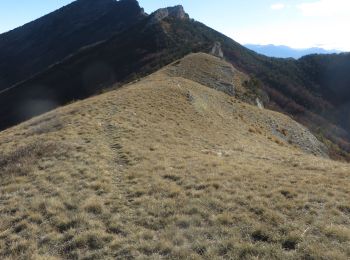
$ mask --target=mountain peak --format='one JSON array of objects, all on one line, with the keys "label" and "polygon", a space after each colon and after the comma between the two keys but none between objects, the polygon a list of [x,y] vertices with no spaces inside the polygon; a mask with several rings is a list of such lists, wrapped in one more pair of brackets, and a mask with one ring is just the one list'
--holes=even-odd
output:
[{"label": "mountain peak", "polygon": [[135,5],[139,6],[139,2],[136,0],[119,0],[120,3],[126,3]]},{"label": "mountain peak", "polygon": [[85,3],[90,2],[95,4],[108,3],[114,3],[119,2],[121,3],[125,2],[134,3],[138,3],[138,1],[136,0],[118,0],[120,1],[112,0],[97,0],[99,1],[93,0],[78,0],[75,2]]},{"label": "mountain peak", "polygon": [[85,6],[88,8],[99,8],[103,7],[108,9],[109,8],[110,9],[114,7],[121,8],[127,8],[143,10],[140,6],[139,2],[136,0],[118,0],[120,1],[112,0],[97,0],[99,1],[93,0],[77,0],[70,5],[74,5]]},{"label": "mountain peak", "polygon": [[155,23],[160,21],[168,17],[172,17],[177,19],[186,20],[184,19],[189,19],[189,16],[185,11],[182,5],[178,5],[176,6],[164,8],[159,9],[152,14],[152,18],[151,23]]}]

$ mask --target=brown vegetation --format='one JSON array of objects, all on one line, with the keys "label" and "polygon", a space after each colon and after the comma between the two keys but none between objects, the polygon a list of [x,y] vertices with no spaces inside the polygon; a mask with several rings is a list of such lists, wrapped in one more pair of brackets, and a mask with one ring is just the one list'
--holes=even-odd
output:
[{"label": "brown vegetation", "polygon": [[[161,259],[346,259],[350,257],[350,196],[349,165],[312,155],[317,150],[303,151],[302,146],[279,139],[283,146],[268,138],[282,138],[276,128],[275,123],[297,136],[308,135],[302,128],[288,117],[268,110],[262,110],[222,93],[186,79],[167,76],[161,72],[118,90],[75,103],[0,133],[1,169],[0,188],[0,259],[55,259],[59,258],[86,259]],[[59,124],[49,123],[54,117]]]}]

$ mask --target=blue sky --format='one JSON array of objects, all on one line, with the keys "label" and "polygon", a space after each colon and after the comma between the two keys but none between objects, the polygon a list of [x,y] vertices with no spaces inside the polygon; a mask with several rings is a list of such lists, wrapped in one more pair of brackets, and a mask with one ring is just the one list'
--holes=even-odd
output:
[{"label": "blue sky", "polygon": [[[191,17],[208,25],[241,43],[270,44],[282,44],[297,48],[315,47],[316,46],[328,49],[338,49],[350,52],[350,37],[348,33],[348,26],[350,22],[350,0],[243,0],[139,0],[141,6],[149,13],[161,7],[172,6],[178,4],[182,4]],[[0,33],[7,31],[39,17],[73,1],[71,0],[0,0]]]}]

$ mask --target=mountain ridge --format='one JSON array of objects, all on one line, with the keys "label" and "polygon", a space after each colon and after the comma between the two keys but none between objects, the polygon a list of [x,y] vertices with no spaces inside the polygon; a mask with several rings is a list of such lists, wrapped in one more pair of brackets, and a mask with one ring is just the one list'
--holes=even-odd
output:
[{"label": "mountain ridge", "polygon": [[239,78],[234,83],[236,91],[248,91],[244,83],[247,77],[222,59],[206,54],[197,53],[187,56],[146,77],[109,92],[72,103],[0,132],[0,164],[1,170],[0,187],[0,257],[17,259],[80,258],[108,259],[123,258],[215,259],[222,258],[234,259],[245,258],[274,259],[333,258],[346,259],[349,255],[347,244],[350,238],[348,225],[349,193],[349,164],[333,161],[322,155],[322,144],[305,128],[286,115],[250,104],[216,89],[216,78],[221,78],[229,83],[228,69]]},{"label": "mountain ridge", "polygon": [[[29,80],[25,80],[12,89],[0,94],[0,103],[5,104],[5,109],[0,112],[0,128],[3,129],[60,105],[98,93],[112,85],[117,86],[144,76],[192,52],[203,52],[210,53],[216,43],[220,43],[224,58],[241,71],[253,77],[249,84],[253,92],[259,92],[259,96],[266,107],[288,114],[307,127],[330,147],[334,158],[340,159],[348,158],[347,154],[350,150],[350,120],[344,115],[350,95],[346,90],[349,78],[346,70],[350,56],[346,54],[342,55],[312,55],[297,61],[286,59],[275,59],[260,55],[242,46],[228,37],[192,19],[179,19],[169,16],[150,26],[149,21],[151,16],[144,16],[129,28],[100,43],[96,43],[75,53],[61,62],[39,73]],[[32,110],[26,109],[33,99],[39,104],[42,98],[45,104]],[[321,81],[319,75],[325,72],[328,76],[326,81]],[[47,100],[52,100],[51,106],[47,106]],[[346,69],[341,70],[340,64]]]},{"label": "mountain ridge", "polygon": [[[311,55],[298,60],[269,58],[249,50],[228,37],[186,16],[184,10],[178,9],[171,16],[167,8],[152,24],[152,15],[146,16],[119,32],[106,31],[110,38],[87,45],[10,88],[0,93],[0,259],[288,259],[349,259],[350,228],[350,164],[332,159],[347,159],[346,149],[349,133],[346,126],[349,55]],[[79,3],[96,3],[91,0],[79,0]],[[136,0],[121,0],[134,5]],[[108,5],[112,0],[103,0]]]}]

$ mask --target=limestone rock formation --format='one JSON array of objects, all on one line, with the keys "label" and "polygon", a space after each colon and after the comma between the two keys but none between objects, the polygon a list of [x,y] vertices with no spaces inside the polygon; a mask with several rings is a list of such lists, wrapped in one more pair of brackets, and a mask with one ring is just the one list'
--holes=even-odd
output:
[{"label": "limestone rock formation", "polygon": [[189,16],[185,11],[183,7],[184,6],[178,5],[173,7],[163,8],[159,9],[152,14],[152,20],[151,18],[150,24],[153,24],[158,22],[166,18],[167,17],[172,17],[176,19],[189,19]]},{"label": "limestone rock formation", "polygon": [[257,97],[256,100],[256,104],[260,109],[264,109],[264,105],[262,101]]},{"label": "limestone rock formation", "polygon": [[221,47],[221,43],[219,42],[215,42],[211,52],[211,54],[220,58],[224,58],[224,55]]}]

